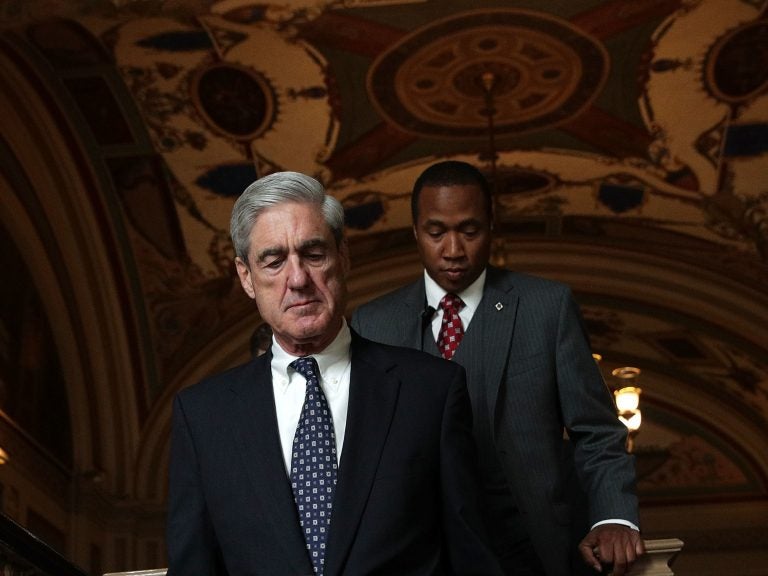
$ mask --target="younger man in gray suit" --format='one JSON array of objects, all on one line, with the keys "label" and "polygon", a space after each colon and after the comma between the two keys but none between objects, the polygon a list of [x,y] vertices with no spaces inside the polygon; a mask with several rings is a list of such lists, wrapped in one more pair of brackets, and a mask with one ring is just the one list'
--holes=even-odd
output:
[{"label": "younger man in gray suit", "polygon": [[[446,357],[465,367],[473,409],[475,438],[479,448],[486,500],[486,521],[508,574],[519,574],[526,562],[530,573],[540,573],[541,565],[548,576],[569,576],[613,563],[613,575],[622,575],[645,548],[639,534],[633,459],[625,450],[626,430],[618,420],[612,400],[596,366],[570,289],[562,284],[489,266],[492,226],[492,199],[487,181],[477,169],[467,163],[450,161],[431,165],[415,182],[412,199],[413,230],[425,271],[424,278],[358,308],[350,322],[354,330],[366,337],[388,344],[408,346]],[[579,520],[573,496],[579,484],[585,493],[589,519]],[[529,535],[539,559],[526,554],[521,530]],[[566,429],[573,449],[562,438]]]}]

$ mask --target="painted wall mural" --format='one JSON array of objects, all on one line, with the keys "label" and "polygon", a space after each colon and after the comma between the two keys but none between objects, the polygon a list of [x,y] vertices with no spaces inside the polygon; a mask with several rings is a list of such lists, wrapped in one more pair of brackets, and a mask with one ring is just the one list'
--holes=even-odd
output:
[{"label": "painted wall mural", "polygon": [[[350,208],[351,231],[379,232],[410,225],[406,201],[411,175],[438,155],[468,154],[469,159],[482,163],[487,144],[487,116],[481,77],[484,72],[494,76],[495,126],[501,174],[530,174],[529,188],[499,191],[502,210],[508,217],[545,208],[558,214],[637,218],[656,226],[765,255],[766,191],[759,183],[768,145],[768,82],[762,72],[764,16],[757,1],[655,1],[641,4],[572,2],[557,15],[528,9],[462,10],[459,2],[435,21],[428,3],[329,3],[324,9],[299,2],[278,7],[244,1],[214,3],[209,11],[184,20],[164,17],[49,22],[29,29],[30,38],[56,65],[70,70],[112,59],[147,129],[153,148],[161,155],[176,186],[174,205],[187,254],[205,275],[219,274],[211,248],[226,231],[231,200],[256,176],[278,169],[295,169],[319,176]],[[132,140],[104,81],[68,78],[68,87],[104,146]],[[92,113],[94,99],[107,123]]]}]

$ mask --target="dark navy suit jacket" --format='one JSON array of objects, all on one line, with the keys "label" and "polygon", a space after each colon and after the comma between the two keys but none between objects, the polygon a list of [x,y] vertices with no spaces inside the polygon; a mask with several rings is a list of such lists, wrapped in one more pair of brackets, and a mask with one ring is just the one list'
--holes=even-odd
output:
[{"label": "dark navy suit jacket", "polygon": [[[471,431],[471,413],[463,368],[416,351],[373,343],[353,333],[348,415],[326,555],[325,575],[494,575],[502,573],[487,545],[478,511],[475,452]],[[281,451],[268,354],[179,392],[174,403],[170,465],[168,530],[169,576],[236,575],[298,576],[312,573]]]}]

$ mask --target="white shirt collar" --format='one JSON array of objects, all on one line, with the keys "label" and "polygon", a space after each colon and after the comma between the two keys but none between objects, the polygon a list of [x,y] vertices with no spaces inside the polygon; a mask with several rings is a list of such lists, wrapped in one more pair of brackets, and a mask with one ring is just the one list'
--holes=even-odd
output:
[{"label": "white shirt collar", "polygon": [[[345,319],[342,319],[342,326],[335,338],[325,349],[318,353],[311,354],[317,361],[320,373],[324,379],[327,375],[345,370],[350,360],[351,333]],[[288,365],[299,357],[290,354],[283,349],[273,335],[272,340],[272,370],[285,377],[284,385],[287,385],[290,375],[295,371]]]},{"label": "white shirt collar", "polygon": [[[457,294],[465,304],[465,309],[471,318],[479,305],[482,298],[486,274],[485,268],[480,275],[471,285],[461,292]],[[425,288],[427,304],[438,311],[440,301],[447,292],[434,281],[425,270],[424,275]]]}]

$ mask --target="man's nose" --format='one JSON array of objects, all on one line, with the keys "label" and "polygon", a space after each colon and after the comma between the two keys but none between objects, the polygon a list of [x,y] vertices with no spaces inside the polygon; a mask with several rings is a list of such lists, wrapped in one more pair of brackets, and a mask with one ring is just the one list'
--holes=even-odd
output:
[{"label": "man's nose", "polygon": [[296,257],[290,257],[287,263],[288,284],[291,289],[300,289],[307,286],[309,277],[304,265],[300,259]]},{"label": "man's nose", "polygon": [[464,254],[464,246],[458,234],[451,233],[446,236],[446,241],[444,255],[447,258],[461,258]]}]

